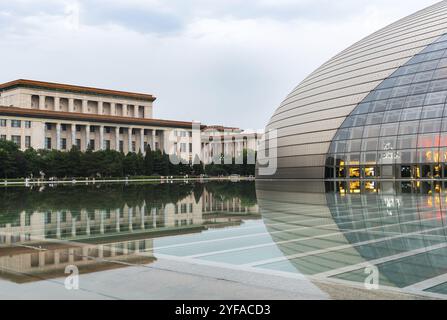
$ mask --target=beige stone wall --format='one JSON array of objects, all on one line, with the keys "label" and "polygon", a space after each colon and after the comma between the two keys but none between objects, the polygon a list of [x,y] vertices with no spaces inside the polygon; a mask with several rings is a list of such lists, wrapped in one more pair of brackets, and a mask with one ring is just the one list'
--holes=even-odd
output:
[{"label": "beige stone wall", "polygon": [[[143,126],[129,126],[113,123],[102,123],[82,121],[64,120],[56,120],[52,119],[4,116],[0,116],[0,120],[6,120],[6,126],[0,126],[0,137],[6,138],[6,140],[12,140],[12,136],[20,136],[20,150],[27,150],[25,143],[26,136],[31,138],[31,146],[35,149],[55,149],[65,151],[70,150],[72,146],[80,142],[80,150],[85,151],[90,140],[94,140],[94,150],[105,150],[108,144],[111,149],[126,153],[131,151],[144,153],[147,145],[150,145],[152,150],[163,150],[166,152],[170,152],[174,150],[175,143],[182,141],[180,137],[168,138],[176,132],[182,131],[191,132],[191,130],[183,129],[176,129],[165,127]],[[194,158],[192,154],[189,150],[189,143],[193,144],[193,150],[200,148],[200,140],[192,138],[188,136],[186,143],[188,148],[187,152],[180,153],[184,159]],[[21,120],[20,128],[16,128],[12,127],[13,120]],[[50,147],[45,144],[45,138],[51,138],[51,145]],[[25,121],[31,121],[31,128],[25,128]],[[124,148],[120,151],[120,144]],[[180,143],[176,145],[180,149]],[[130,140],[128,134],[131,133]]]},{"label": "beige stone wall", "polygon": [[136,99],[129,99],[117,97],[112,97],[100,95],[81,94],[38,89],[19,88],[16,88],[3,92],[0,97],[0,105],[17,107],[31,109],[37,109],[51,111],[64,111],[91,114],[120,116],[136,118],[145,118],[149,119],[153,117],[153,105],[151,101],[144,101]]}]

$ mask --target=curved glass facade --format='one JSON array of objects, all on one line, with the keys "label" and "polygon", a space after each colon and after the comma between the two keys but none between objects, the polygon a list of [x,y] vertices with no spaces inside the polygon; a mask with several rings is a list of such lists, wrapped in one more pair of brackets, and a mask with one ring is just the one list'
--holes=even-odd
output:
[{"label": "curved glass facade", "polygon": [[346,119],[338,130],[330,146],[326,160],[325,178],[336,179],[400,178],[404,179],[417,178],[447,178],[447,110],[446,106],[447,94],[447,35],[443,35],[437,40],[407,62],[386,79],[361,102]]},{"label": "curved glass facade", "polygon": [[[290,179],[321,180],[325,178],[404,177],[441,177],[443,168],[435,165],[444,162],[442,149],[446,143],[441,139],[445,130],[442,123],[447,86],[447,55],[445,51],[447,47],[447,1],[443,1],[398,21],[368,36],[344,50],[319,67],[295,87],[274,112],[266,127],[266,132],[277,131],[276,171],[274,175],[256,174],[259,179]],[[269,153],[260,148],[258,156],[261,163],[270,163]],[[439,137],[434,141],[430,140],[435,135]],[[415,163],[426,166],[415,167]]]}]

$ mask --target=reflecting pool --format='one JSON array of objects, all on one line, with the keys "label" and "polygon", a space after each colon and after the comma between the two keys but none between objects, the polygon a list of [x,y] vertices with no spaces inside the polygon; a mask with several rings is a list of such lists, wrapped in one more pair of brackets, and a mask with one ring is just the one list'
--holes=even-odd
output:
[{"label": "reflecting pool", "polygon": [[270,181],[244,182],[196,182],[166,183],[63,185],[24,187],[5,187],[0,189],[0,280],[20,286],[66,277],[66,266],[76,265],[81,274],[98,275],[108,271],[138,266],[147,267],[162,259],[170,259],[210,267],[219,267],[258,274],[273,275],[290,279],[305,279],[313,284],[328,283],[348,288],[376,289],[394,292],[438,298],[447,297],[447,241],[446,236],[447,182],[429,181],[332,181],[286,182]]},{"label": "reflecting pool", "polygon": [[[381,288],[422,295],[430,293],[447,294],[447,240],[446,236],[447,192],[447,183],[435,181],[402,181],[398,182],[374,181],[332,181],[299,183],[258,182],[257,187],[259,204],[263,219],[273,239],[284,255],[256,262],[256,267],[287,272],[299,272],[321,281],[328,280],[343,283],[372,284],[370,276],[374,270],[377,277],[377,282]],[[287,231],[278,232],[278,225]]]},{"label": "reflecting pool", "polygon": [[256,202],[254,183],[212,183],[119,184],[103,185],[99,184],[58,186],[12,187],[0,189],[0,278],[11,280],[18,283],[48,279],[65,276],[65,266],[76,265],[81,273],[88,273],[117,268],[125,267],[131,264],[147,264],[157,260],[153,253],[155,244],[161,238],[163,244],[176,243],[179,235],[188,235],[188,239],[194,239],[196,234],[223,228],[236,228],[246,221],[261,219]]}]

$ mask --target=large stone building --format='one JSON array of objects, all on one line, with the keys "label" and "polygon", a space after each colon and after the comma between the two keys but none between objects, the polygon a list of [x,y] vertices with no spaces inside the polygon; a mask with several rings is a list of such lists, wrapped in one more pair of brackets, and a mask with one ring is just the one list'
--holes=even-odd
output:
[{"label": "large stone building", "polygon": [[271,118],[266,130],[277,130],[277,153],[278,169],[273,178],[284,179],[294,178],[299,179],[426,178],[447,178],[447,115],[445,108],[447,93],[447,1],[443,1],[403,19],[367,37],[335,56],[310,75],[290,93]]},{"label": "large stone building", "polygon": [[30,147],[37,149],[47,149],[68,150],[75,146],[84,151],[88,149],[97,150],[111,149],[124,152],[145,152],[148,144],[153,150],[165,150],[173,153],[175,149],[183,158],[191,159],[194,154],[200,155],[200,123],[161,120],[152,118],[152,110],[155,99],[152,95],[100,89],[27,80],[18,80],[0,85],[0,132],[1,138],[14,141],[23,150]]},{"label": "large stone building", "polygon": [[[229,161],[235,158],[236,163],[241,162],[242,158],[243,150],[257,151],[258,147],[258,143],[261,138],[262,133],[248,131],[244,131],[238,128],[234,128],[219,126],[207,126],[202,129],[201,142],[201,158],[204,163],[207,164],[221,160],[221,155],[225,155],[224,162]],[[247,161],[251,164],[255,164],[254,152],[250,152]]]},{"label": "large stone building", "polygon": [[[151,95],[78,86],[27,80],[17,80],[0,85],[0,139],[12,140],[23,150],[32,147],[36,149],[70,150],[74,145],[84,152],[88,149],[97,150],[110,149],[123,152],[145,152],[148,145],[154,150],[161,150],[168,154],[178,154],[182,159],[193,161],[197,156],[207,164],[218,151],[235,157],[245,148],[257,149],[256,135],[250,133],[246,135],[240,129],[217,126],[208,127],[197,122],[174,121],[153,119],[153,103],[156,98]],[[214,151],[209,152],[208,145],[212,145]],[[223,133],[229,139],[223,139]]]}]

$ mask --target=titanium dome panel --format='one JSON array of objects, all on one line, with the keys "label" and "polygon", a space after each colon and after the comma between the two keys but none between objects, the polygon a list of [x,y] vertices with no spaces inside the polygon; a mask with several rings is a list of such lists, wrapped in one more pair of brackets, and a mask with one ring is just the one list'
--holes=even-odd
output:
[{"label": "titanium dome panel", "polygon": [[445,109],[447,94],[447,36],[444,35],[437,41],[429,46],[401,67],[385,80],[362,101],[346,119],[332,141],[326,161],[326,178],[441,178],[447,175],[447,168],[444,176],[443,164],[447,162],[447,113]]},{"label": "titanium dome panel", "polygon": [[[447,32],[447,1],[443,1],[390,25],[355,44],[334,57],[310,75],[288,95],[271,118],[266,130],[276,130],[278,139],[277,162],[277,170],[275,176],[262,176],[258,174],[258,178],[295,179],[325,179],[326,157],[335,135],[352,111],[376,88],[410,60]],[[268,156],[264,160],[260,151],[260,161],[268,161]]]}]

